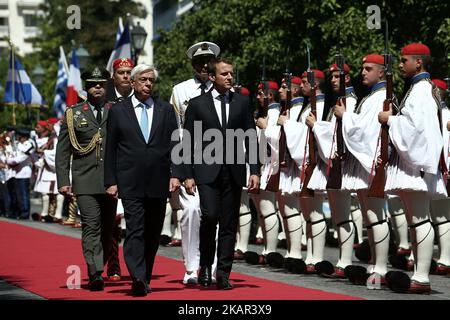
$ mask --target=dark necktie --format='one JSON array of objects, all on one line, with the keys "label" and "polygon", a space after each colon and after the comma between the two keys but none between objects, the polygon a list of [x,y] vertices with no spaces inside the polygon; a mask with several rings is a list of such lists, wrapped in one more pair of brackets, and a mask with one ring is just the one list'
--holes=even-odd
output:
[{"label": "dark necktie", "polygon": [[101,123],[102,119],[102,107],[97,105],[98,106],[94,106],[94,107],[97,112],[96,119],[99,125]]},{"label": "dark necktie", "polygon": [[201,94],[203,94],[207,91],[206,90],[207,87],[205,83],[201,83],[200,87],[201,89]]},{"label": "dark necktie", "polygon": [[222,126],[224,133],[227,125],[226,114],[226,95],[222,94],[221,96],[220,94],[221,106],[221,110]]}]

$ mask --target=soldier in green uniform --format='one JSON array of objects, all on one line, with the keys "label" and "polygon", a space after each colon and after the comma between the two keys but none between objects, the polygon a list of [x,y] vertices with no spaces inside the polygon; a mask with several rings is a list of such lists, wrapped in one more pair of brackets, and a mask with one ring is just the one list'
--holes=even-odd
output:
[{"label": "soldier in green uniform", "polygon": [[81,214],[82,230],[82,245],[84,257],[87,264],[89,277],[89,289],[93,291],[101,291],[104,287],[104,282],[102,277],[103,269],[108,257],[112,240],[112,230],[116,212],[117,200],[107,195],[104,186],[104,152],[106,137],[106,126],[109,110],[112,104],[106,102],[106,86],[109,74],[106,70],[102,71],[96,66],[93,71],[85,73],[82,77],[85,82],[85,88],[88,97],[86,101],[67,108],[58,140],[56,155],[56,165],[58,189],[60,193],[67,196],[76,195]]}]

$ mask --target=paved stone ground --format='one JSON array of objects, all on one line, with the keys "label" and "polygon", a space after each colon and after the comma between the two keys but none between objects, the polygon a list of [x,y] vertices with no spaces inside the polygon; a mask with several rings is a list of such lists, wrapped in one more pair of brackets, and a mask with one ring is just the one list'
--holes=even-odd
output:
[{"label": "paved stone ground", "polygon": [[[308,288],[324,290],[325,291],[355,296],[371,300],[450,300],[450,277],[436,276],[431,276],[431,280],[433,291],[431,295],[416,295],[400,294],[387,290],[369,290],[362,286],[356,286],[352,285],[346,280],[342,280],[328,279],[313,275],[296,275],[268,267],[251,266],[243,262],[235,262],[233,266],[233,271],[275,281]],[[52,224],[30,221],[20,221],[3,218],[0,218],[0,221],[7,221],[21,224],[62,235],[78,238],[82,237],[80,229],[76,229],[56,224]],[[43,298],[22,289],[11,285],[0,279],[0,300],[9,299],[41,299]],[[181,247],[166,247],[160,246],[158,253],[160,255],[179,260],[181,260]],[[325,258],[333,263],[337,261],[338,253],[338,249],[327,247],[325,251]],[[258,252],[262,252],[262,246],[250,245],[249,249]],[[354,260],[355,264],[362,264],[355,258]],[[180,273],[180,280],[184,276]],[[284,254],[283,250],[279,251]]]}]

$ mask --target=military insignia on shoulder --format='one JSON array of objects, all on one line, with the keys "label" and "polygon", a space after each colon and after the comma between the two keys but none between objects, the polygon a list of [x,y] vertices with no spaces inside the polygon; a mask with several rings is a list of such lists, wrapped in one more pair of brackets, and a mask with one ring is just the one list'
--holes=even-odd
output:
[{"label": "military insignia on shoulder", "polygon": [[80,122],[78,126],[79,127],[87,127],[88,125],[87,119],[83,117]]},{"label": "military insignia on shoulder", "polygon": [[86,111],[90,108],[89,107],[88,104],[84,104],[83,106],[83,110]]}]

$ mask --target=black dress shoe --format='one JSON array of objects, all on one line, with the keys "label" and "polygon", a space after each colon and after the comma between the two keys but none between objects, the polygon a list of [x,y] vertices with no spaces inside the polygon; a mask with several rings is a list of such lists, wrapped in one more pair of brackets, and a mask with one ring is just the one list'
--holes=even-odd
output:
[{"label": "black dress shoe", "polygon": [[209,287],[211,285],[212,281],[212,274],[211,267],[209,266],[202,266],[200,269],[198,277],[198,282],[201,286],[205,287]]},{"label": "black dress shoe", "polygon": [[231,284],[227,278],[218,278],[217,281],[217,289],[222,290],[229,290],[233,289],[233,285],[231,285]]},{"label": "black dress shoe", "polygon": [[90,291],[103,291],[104,289],[104,281],[101,275],[94,275],[89,282],[88,286]]},{"label": "black dress shoe", "polygon": [[133,296],[146,296],[148,292],[149,287],[147,285],[144,281],[137,279],[132,283],[132,292]]}]

